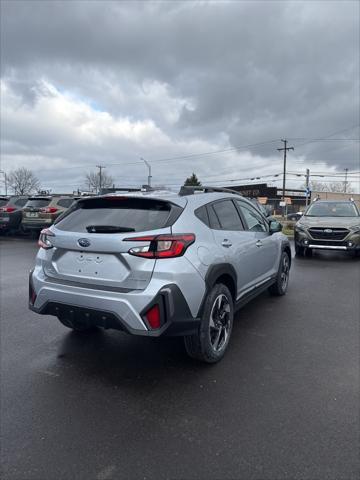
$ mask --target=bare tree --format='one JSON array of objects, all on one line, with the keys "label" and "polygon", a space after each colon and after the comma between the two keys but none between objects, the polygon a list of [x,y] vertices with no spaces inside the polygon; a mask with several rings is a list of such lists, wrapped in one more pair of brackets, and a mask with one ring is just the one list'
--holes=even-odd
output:
[{"label": "bare tree", "polygon": [[351,185],[347,182],[346,188],[345,190],[345,182],[341,182],[337,183],[333,182],[331,183],[329,183],[328,186],[330,192],[349,193],[353,193],[355,191],[354,190]]},{"label": "bare tree", "polygon": [[[345,191],[345,182],[333,182],[329,183],[316,181],[317,180],[312,180],[310,183],[310,187],[311,191],[320,192],[327,192],[344,193]],[[353,188],[349,184],[348,182],[346,190],[346,193],[353,193]],[[306,188],[304,184],[301,188]]]},{"label": "bare tree", "polygon": [[40,183],[37,177],[33,173],[32,171],[24,167],[22,167],[10,172],[7,176],[7,181],[13,191],[15,195],[28,195],[32,193],[37,191],[40,187]]},{"label": "bare tree", "polygon": [[[96,194],[99,190],[100,184],[100,172],[90,172],[85,175],[85,183],[90,192],[95,190]],[[112,186],[114,182],[113,177],[109,175],[104,172],[102,172],[101,179],[101,187],[104,188],[108,188]]]}]

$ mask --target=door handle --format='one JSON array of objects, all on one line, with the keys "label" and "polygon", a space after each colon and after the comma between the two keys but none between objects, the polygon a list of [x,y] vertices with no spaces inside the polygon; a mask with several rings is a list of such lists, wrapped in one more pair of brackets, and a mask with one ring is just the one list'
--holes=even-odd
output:
[{"label": "door handle", "polygon": [[228,247],[227,248],[232,246],[232,244],[228,239],[224,239],[222,242],[222,246],[224,247]]},{"label": "door handle", "polygon": [[256,243],[256,246],[259,247],[263,246],[263,244],[259,239]]}]

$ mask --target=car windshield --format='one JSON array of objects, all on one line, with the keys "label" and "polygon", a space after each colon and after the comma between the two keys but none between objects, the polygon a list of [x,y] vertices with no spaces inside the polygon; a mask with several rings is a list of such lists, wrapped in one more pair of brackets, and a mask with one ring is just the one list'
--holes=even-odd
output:
[{"label": "car windshield", "polygon": [[323,217],[355,217],[359,215],[358,211],[353,203],[339,202],[318,202],[320,203],[315,203],[310,206],[306,213],[306,216]]}]

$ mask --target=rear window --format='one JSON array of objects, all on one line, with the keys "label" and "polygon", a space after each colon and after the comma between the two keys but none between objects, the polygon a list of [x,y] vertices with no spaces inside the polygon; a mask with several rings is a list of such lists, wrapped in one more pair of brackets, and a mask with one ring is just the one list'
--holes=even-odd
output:
[{"label": "rear window", "polygon": [[62,199],[58,200],[57,205],[62,207],[65,208],[69,208],[73,202],[75,200],[72,198],[65,198],[67,199]]},{"label": "rear window", "polygon": [[29,199],[25,205],[25,208],[42,208],[48,206],[51,200],[52,199],[40,198]]},{"label": "rear window", "polygon": [[21,198],[16,200],[15,199],[14,204],[19,207],[23,207],[27,202],[28,200],[25,198]]},{"label": "rear window", "polygon": [[1,207],[7,204],[8,203],[8,199],[0,199],[0,207]]},{"label": "rear window", "polygon": [[162,201],[150,199],[136,198],[117,197],[113,198],[96,198],[88,200],[80,200],[75,204],[55,222],[58,229],[67,231],[82,232],[88,232],[87,227],[92,226],[122,227],[125,229],[130,228],[136,231],[143,231],[159,229],[173,224],[182,211],[181,207]]}]

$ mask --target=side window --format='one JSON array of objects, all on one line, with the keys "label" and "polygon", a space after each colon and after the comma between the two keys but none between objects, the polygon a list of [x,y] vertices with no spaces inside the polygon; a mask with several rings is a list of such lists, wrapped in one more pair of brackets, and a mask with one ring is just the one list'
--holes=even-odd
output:
[{"label": "side window", "polygon": [[231,230],[236,231],[243,230],[242,223],[238,212],[235,206],[231,200],[225,200],[223,201],[217,202],[213,204],[213,207],[217,217],[223,230]]},{"label": "side window", "polygon": [[237,204],[244,217],[248,227],[248,230],[256,232],[267,232],[268,228],[265,221],[257,211],[252,207],[242,202],[236,201]]},{"label": "side window", "polygon": [[214,210],[212,205],[208,205],[208,209],[207,207],[209,219],[210,224],[210,228],[215,229],[221,229],[220,223],[218,218]]},{"label": "side window", "polygon": [[196,217],[209,227],[209,220],[207,212],[206,206],[201,206],[203,207],[198,208],[195,212]]},{"label": "side window", "polygon": [[60,206],[64,208],[69,208],[71,204],[72,204],[74,200],[71,198],[67,198],[69,199],[61,199],[56,203]]}]

